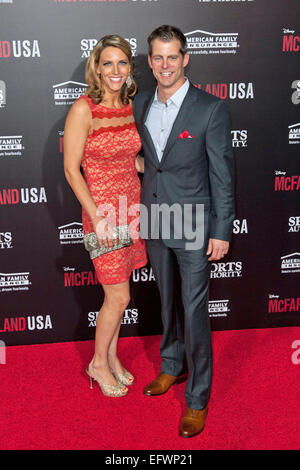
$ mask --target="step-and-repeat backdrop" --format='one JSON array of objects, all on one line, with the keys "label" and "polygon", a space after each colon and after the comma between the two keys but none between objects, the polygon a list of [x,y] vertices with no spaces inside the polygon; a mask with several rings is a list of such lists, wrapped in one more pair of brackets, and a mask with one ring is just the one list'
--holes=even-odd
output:
[{"label": "step-and-repeat backdrop", "polygon": [[[129,40],[135,59],[139,89],[154,87],[154,82],[147,64],[147,35],[160,24],[175,24],[185,33],[191,58],[187,73],[194,85],[227,101],[231,110],[232,122],[232,144],[235,153],[237,178],[236,191],[237,211],[230,254],[220,262],[212,263],[209,311],[213,330],[219,330],[300,325],[300,72],[299,67],[300,45],[300,0],[0,0],[0,217],[0,339],[9,345],[88,339],[94,337],[96,317],[103,300],[103,293],[82,242],[81,208],[65,179],[63,169],[63,132],[66,115],[71,105],[86,89],[84,74],[86,60],[98,39],[107,34],[117,33]],[[159,298],[151,266],[134,271],[131,282],[132,300],[125,312],[121,332],[122,336],[152,335],[161,333]]]}]

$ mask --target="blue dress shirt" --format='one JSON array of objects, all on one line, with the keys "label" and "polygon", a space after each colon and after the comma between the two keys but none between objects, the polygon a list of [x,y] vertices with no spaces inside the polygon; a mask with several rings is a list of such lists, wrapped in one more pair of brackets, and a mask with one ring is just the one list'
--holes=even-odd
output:
[{"label": "blue dress shirt", "polygon": [[178,89],[176,93],[164,103],[158,99],[158,89],[156,89],[155,95],[145,123],[149,131],[154,144],[159,161],[161,161],[164,149],[176,118],[190,85],[189,81],[187,78],[184,84]]}]

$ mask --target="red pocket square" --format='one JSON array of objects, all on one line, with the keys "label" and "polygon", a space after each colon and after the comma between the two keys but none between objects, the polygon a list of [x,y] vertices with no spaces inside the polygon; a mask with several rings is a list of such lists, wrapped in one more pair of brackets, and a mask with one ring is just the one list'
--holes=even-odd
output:
[{"label": "red pocket square", "polygon": [[187,130],[185,130],[185,131],[179,134],[178,137],[179,138],[183,139],[186,138],[194,138],[194,136],[191,136]]}]

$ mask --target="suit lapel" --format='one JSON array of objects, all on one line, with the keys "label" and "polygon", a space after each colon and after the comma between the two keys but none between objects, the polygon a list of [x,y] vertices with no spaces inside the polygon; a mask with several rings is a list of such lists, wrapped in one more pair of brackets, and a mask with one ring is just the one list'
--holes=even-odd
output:
[{"label": "suit lapel", "polygon": [[180,133],[187,129],[187,124],[189,119],[193,112],[192,102],[195,100],[196,94],[193,86],[191,82],[187,93],[183,101],[179,111],[175,120],[172,127],[170,134],[165,147],[161,162],[162,165],[167,155],[177,140]]},{"label": "suit lapel", "polygon": [[150,133],[146,125],[145,124],[146,121],[152,104],[155,94],[153,94],[150,98],[150,99],[146,101],[144,109],[144,111],[142,119],[142,125],[144,134],[148,144],[155,159],[158,161],[157,153],[154,144]]}]

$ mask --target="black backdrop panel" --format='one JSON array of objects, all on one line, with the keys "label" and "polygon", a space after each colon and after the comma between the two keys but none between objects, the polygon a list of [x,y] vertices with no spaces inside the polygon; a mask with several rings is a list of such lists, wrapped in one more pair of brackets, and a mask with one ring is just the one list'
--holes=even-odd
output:
[{"label": "black backdrop panel", "polygon": [[[158,25],[166,23],[179,26],[187,36],[191,58],[187,74],[195,85],[228,101],[232,118],[232,141],[235,152],[237,178],[236,189],[237,211],[230,254],[222,262],[212,263],[210,305],[212,329],[218,330],[299,325],[300,309],[299,281],[300,277],[300,87],[299,56],[300,46],[300,1],[264,0],[100,0],[40,0],[0,0],[0,216],[0,338],[8,345],[76,340],[94,338],[96,316],[103,301],[103,293],[82,243],[81,208],[65,179],[63,171],[63,132],[65,117],[72,103],[86,88],[84,73],[86,60],[95,42],[105,34],[118,33],[129,41],[135,57],[139,89],[150,89],[155,84],[147,63],[147,35]],[[121,332],[122,336],[152,335],[161,333],[159,297],[150,265],[133,273],[131,284],[132,300],[125,312]]]}]

